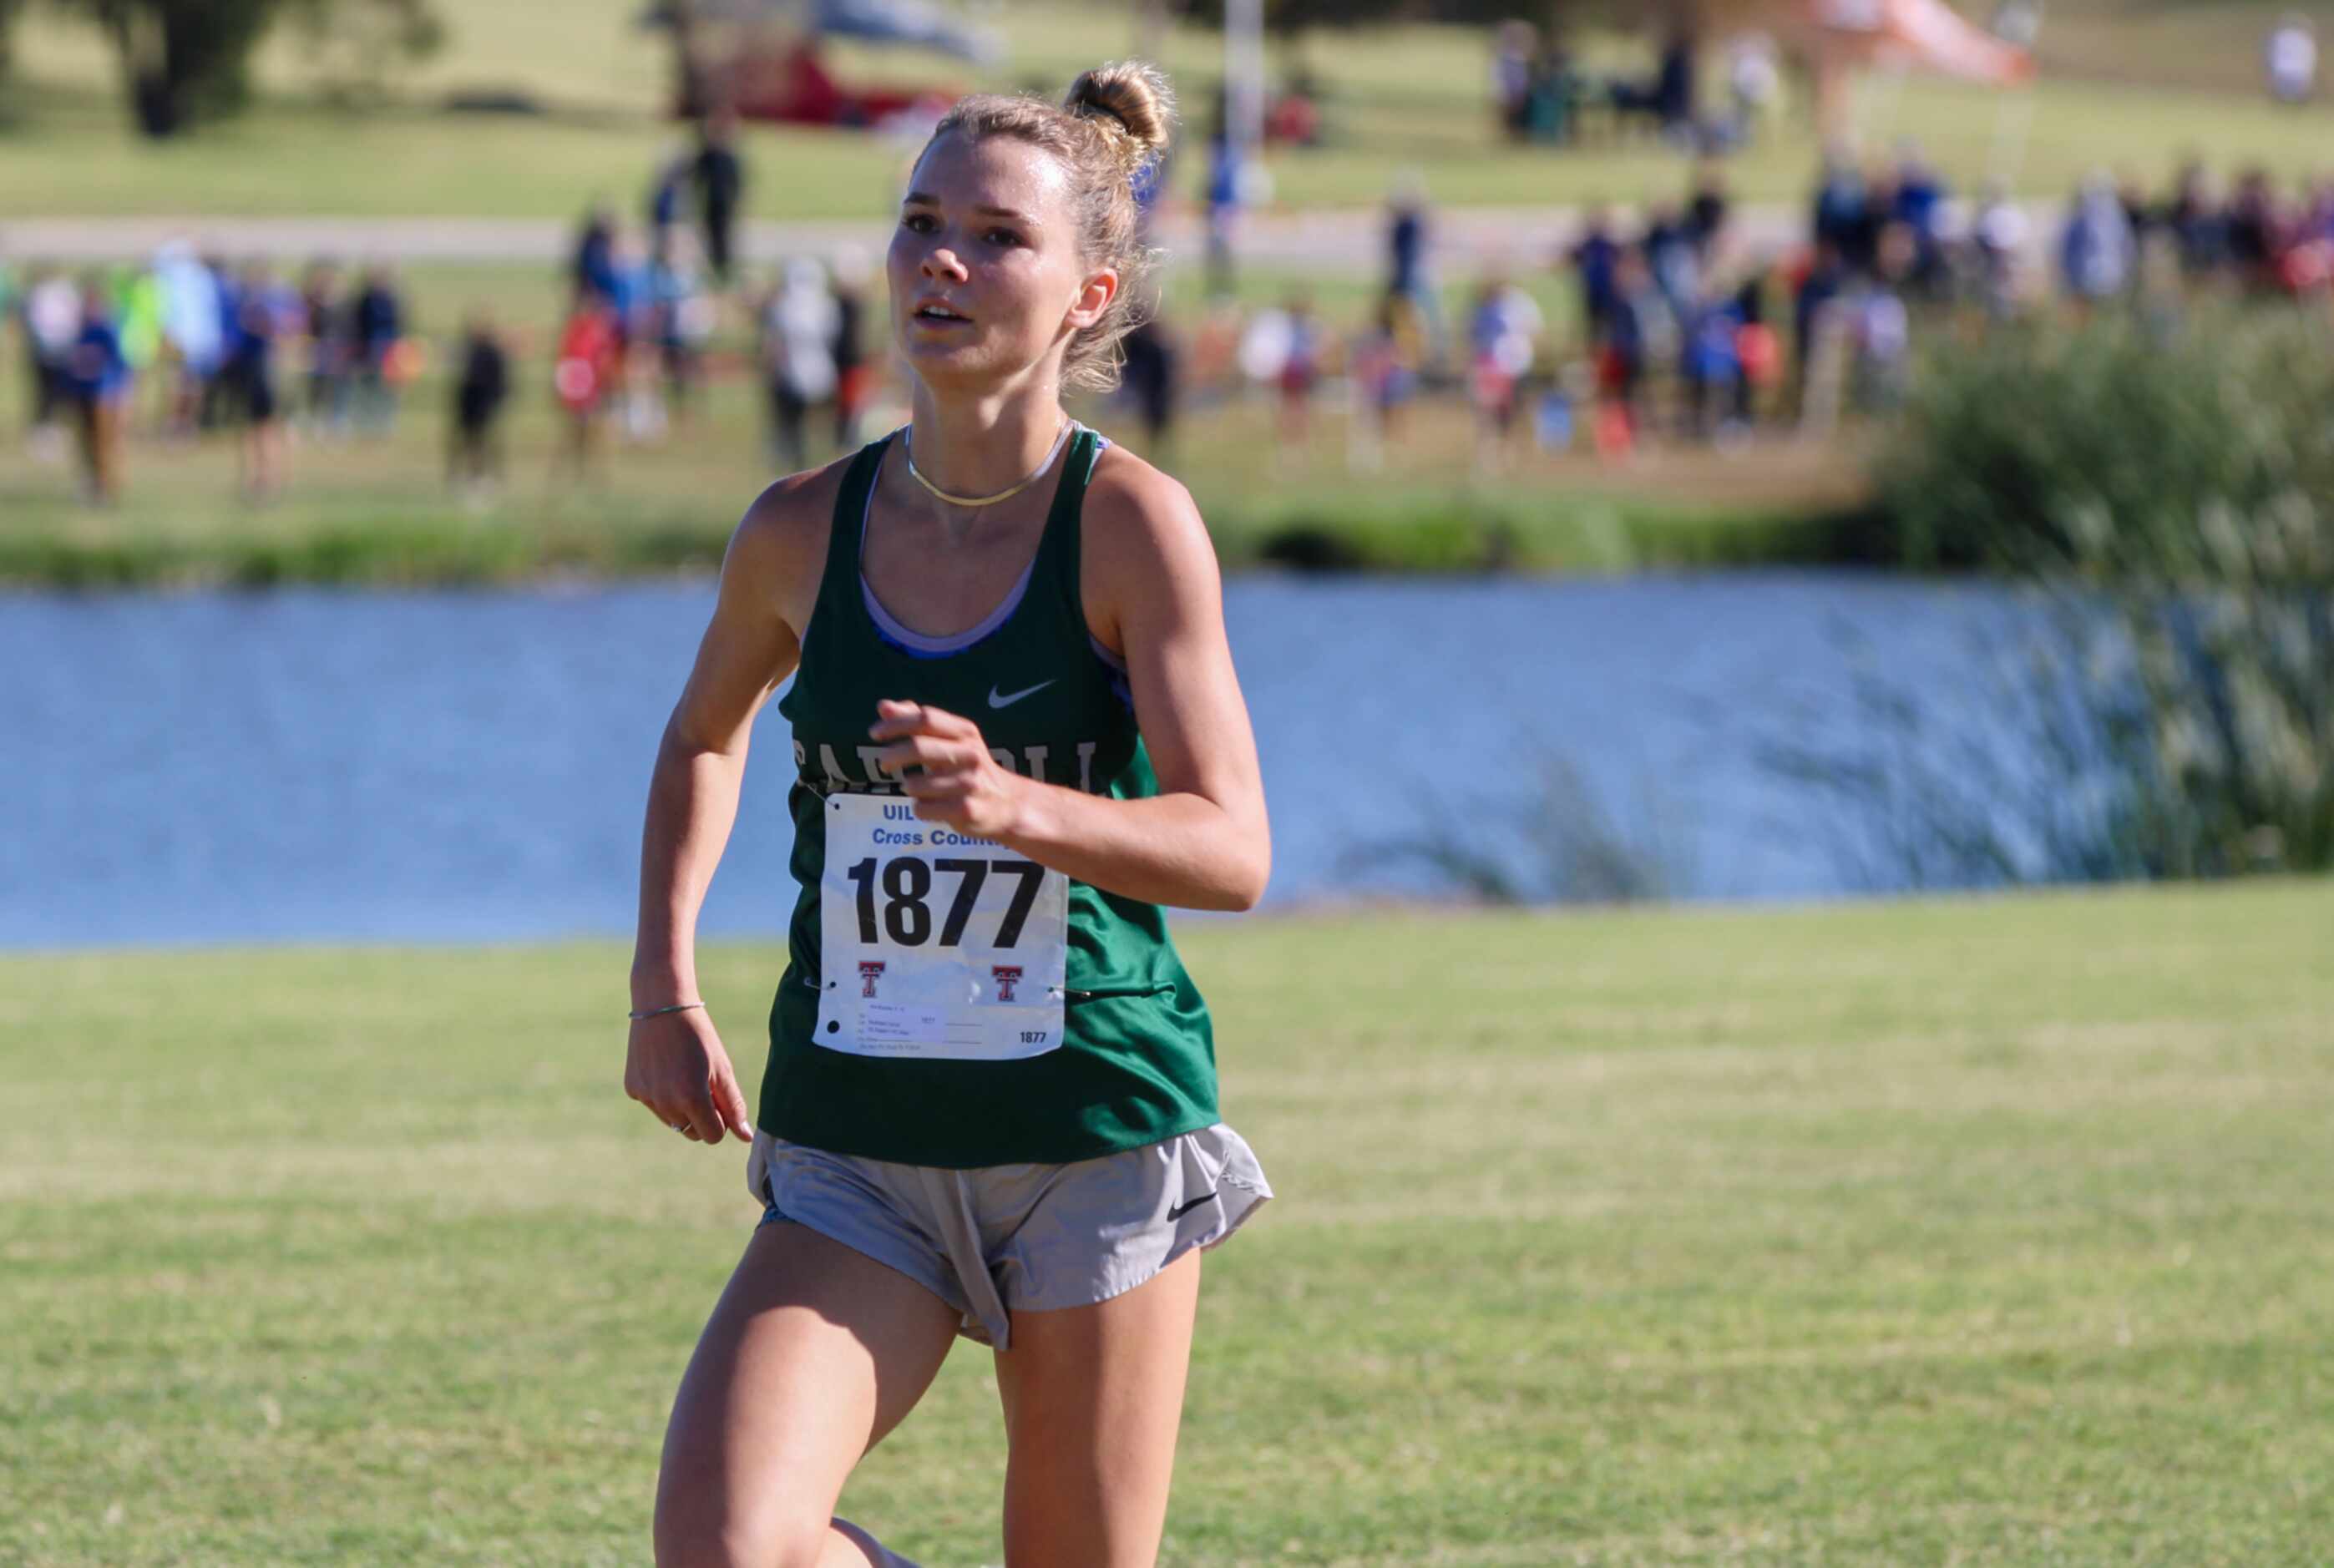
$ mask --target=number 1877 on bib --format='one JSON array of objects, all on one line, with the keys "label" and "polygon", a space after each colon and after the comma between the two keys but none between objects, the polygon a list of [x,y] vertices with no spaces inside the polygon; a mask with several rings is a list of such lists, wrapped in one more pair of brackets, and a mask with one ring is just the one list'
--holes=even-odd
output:
[{"label": "number 1877 on bib", "polygon": [[1060,1046],[1066,942],[1067,879],[1001,846],[914,819],[911,808],[895,797],[837,794],[827,800],[825,872],[821,898],[822,982],[817,1044],[860,1054],[950,1060],[1008,1060],[1044,1053]]}]

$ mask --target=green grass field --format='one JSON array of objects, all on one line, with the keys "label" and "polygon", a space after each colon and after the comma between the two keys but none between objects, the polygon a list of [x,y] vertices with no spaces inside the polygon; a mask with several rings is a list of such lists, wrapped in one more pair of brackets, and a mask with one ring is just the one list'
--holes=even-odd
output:
[{"label": "green grass field", "polygon": [[[1179,1564],[1934,1563],[2266,1565],[2321,1563],[2334,1533],[2334,884],[2317,882],[1820,909],[1501,916],[1421,912],[1191,924],[1184,945],[1217,1008],[1228,1114],[1262,1151],[1280,1199],[1211,1263],[1165,1561]],[[741,1154],[681,1147],[620,1094],[624,949],[602,942],[546,948],[54,954],[0,958],[0,1071],[10,1105],[0,1189],[0,1560],[32,1564],[639,1563],[664,1410],[697,1329],[752,1222]],[[998,1427],[983,1358],[966,1349],[911,1421],[862,1467],[844,1509],[931,1568],[998,1563]],[[752,1084],[776,950],[729,944],[706,953],[704,984]]]},{"label": "green grass field", "polygon": [[[400,82],[392,103],[368,114],[340,113],[320,101],[315,76],[289,36],[272,44],[261,63],[261,107],[248,117],[161,149],[137,141],[116,99],[114,68],[94,34],[35,11],[18,28],[19,80],[0,104],[0,213],[443,214],[569,216],[603,194],[632,211],[673,129],[660,118],[668,70],[661,42],[629,27],[638,0],[467,0],[440,5],[452,28],[447,50]],[[2059,195],[2090,168],[2127,166],[2154,180],[2192,146],[2224,165],[2258,159],[2289,178],[2321,172],[2334,111],[2278,112],[2262,99],[2258,64],[2262,31],[2284,6],[2258,0],[2190,5],[2076,0],[2045,36],[2045,72],[2015,179],[2024,190]],[[1395,168],[1418,168],[1436,199],[1457,204],[1665,198],[1680,194],[1685,168],[1678,155],[1644,144],[1551,152],[1496,143],[1484,100],[1488,47],[1481,34],[1455,28],[1408,27],[1316,34],[1301,46],[1301,62],[1324,82],[1326,145],[1274,159],[1278,200],[1297,207],[1379,202]],[[1008,56],[993,72],[932,57],[836,51],[845,78],[1059,91],[1075,71],[1135,46],[1131,7],[1083,8],[1047,0],[997,7]],[[748,207],[760,216],[875,216],[889,211],[907,149],[859,134],[757,129],[749,144],[757,176]],[[1856,128],[1873,152],[1917,138],[1965,191],[1996,170],[2001,100],[1988,91],[1931,80],[1878,77],[1865,90]],[[1741,195],[1793,201],[1803,197],[1818,149],[1802,118],[1730,166]],[[1158,51],[1194,107],[1206,103],[1221,68],[1216,35],[1179,26]],[[534,95],[548,112],[530,117],[446,114],[437,106],[459,89],[512,89]],[[1605,39],[1587,51],[1598,68],[1644,70],[1650,61],[1643,41]],[[1193,159],[1177,183],[1191,192],[1202,174]],[[2334,29],[2334,3],[2304,5]],[[1298,58],[1280,50],[1273,69],[1286,72]]]}]

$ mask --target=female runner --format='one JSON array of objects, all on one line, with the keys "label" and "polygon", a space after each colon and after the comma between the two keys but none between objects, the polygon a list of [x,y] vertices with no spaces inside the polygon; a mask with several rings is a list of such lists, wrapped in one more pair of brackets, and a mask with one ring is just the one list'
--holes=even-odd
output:
[{"label": "female runner", "polygon": [[[659,1563],[889,1568],[904,1561],[832,1513],[853,1465],[915,1406],[959,1333],[992,1345],[1008,1445],[1002,1529],[1011,1568],[1129,1568],[1153,1563],[1162,1539],[1203,1250],[1227,1238],[1270,1192],[1249,1147],[1218,1119],[1209,1015],[1167,938],[1161,906],[1247,909],[1266,886],[1270,846],[1253,738],[1228,649],[1210,540],[1183,487],[1066,418],[1062,388],[1108,384],[1142,265],[1131,180],[1167,139],[1166,84],[1150,67],[1120,64],[1081,76],[1060,110],[1027,99],[967,99],[943,120],[916,164],[888,257],[893,333],[913,379],[912,424],[844,461],[776,482],[750,506],[729,546],[712,621],[659,750],[647,815],[626,1092],[690,1140],[749,1140],[748,1185],[766,1209],[683,1376],[666,1438],[654,1524]],[[733,821],[755,713],[791,671],[795,907],[757,1129],[695,981],[693,922]]]}]

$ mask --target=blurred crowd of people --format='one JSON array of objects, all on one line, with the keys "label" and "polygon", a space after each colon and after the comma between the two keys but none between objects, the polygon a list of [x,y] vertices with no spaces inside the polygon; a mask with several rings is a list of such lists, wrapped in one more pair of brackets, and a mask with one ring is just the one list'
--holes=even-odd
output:
[{"label": "blurred crowd of people", "polygon": [[[1509,266],[1484,268],[1456,330],[1445,321],[1431,268],[1431,216],[1415,188],[1399,188],[1387,211],[1384,284],[1372,307],[1340,331],[1323,322],[1309,293],[1199,332],[1193,379],[1204,396],[1210,370],[1275,393],[1284,437],[1301,436],[1321,388],[1341,389],[1351,409],[1353,461],[1375,467],[1414,398],[1438,395],[1471,408],[1485,465],[1504,463],[1510,437],[1527,433],[1539,448],[1626,455],[1649,438],[1731,445],[1770,428],[1823,435],[1846,417],[1886,415],[1906,395],[1920,335],[1951,320],[2020,321],[2058,301],[2078,313],[2128,305],[2162,325],[2200,293],[2322,295],[2334,282],[2334,178],[2284,191],[2262,169],[2242,171],[2224,192],[2203,164],[2191,163],[2160,193],[2100,178],[2085,182],[2054,219],[1997,191],[1963,206],[1915,148],[1866,166],[1837,155],[1825,159],[1797,234],[1743,233],[1721,165],[1702,162],[1683,201],[1654,203],[1628,224],[1595,207],[1550,266],[1577,301],[1577,332],[1550,322]],[[1230,329],[1237,347],[1207,346]]]},{"label": "blurred crowd of people", "polygon": [[1696,35],[1690,30],[1672,30],[1663,36],[1650,74],[1591,71],[1577,60],[1560,34],[1547,36],[1532,24],[1519,20],[1505,23],[1493,32],[1490,96],[1498,133],[1509,141],[1559,145],[1624,135],[1640,127],[1678,145],[1706,152],[1722,152],[1743,146],[1784,112],[1786,91],[1782,53],[1772,35],[1755,30],[1739,33],[1727,41],[1723,55],[1723,102],[1711,102],[1702,88]]},{"label": "blurred crowd of people", "polygon": [[[652,173],[640,224],[628,226],[604,204],[585,215],[561,276],[565,303],[549,342],[535,346],[479,303],[466,311],[458,335],[440,344],[448,406],[448,479],[463,495],[483,499],[505,481],[502,421],[522,381],[518,361],[540,355],[540,382],[563,419],[553,463],[554,481],[590,476],[611,432],[627,444],[654,444],[691,421],[709,372],[745,373],[764,389],[769,452],[781,471],[808,466],[829,434],[837,449],[854,444],[873,380],[866,346],[868,258],[850,250],[828,264],[800,257],[751,284],[741,276],[734,235],[746,173],[728,121],[715,115]],[[120,497],[130,436],[169,441],[235,439],[244,496],[262,502],[282,489],[292,437],[323,441],[391,436],[403,399],[434,357],[391,269],[315,260],[290,279],[264,259],[235,265],[174,241],[140,265],[74,272],[43,265],[0,274],[0,319],[16,327],[27,372],[27,447],[40,459],[78,458],[84,495],[101,505]]]},{"label": "blurred crowd of people", "polygon": [[611,425],[630,444],[655,442],[690,421],[711,362],[709,352],[723,324],[742,318],[753,341],[750,372],[765,393],[768,450],[780,472],[807,467],[821,446],[812,438],[812,416],[824,410],[837,450],[854,444],[873,381],[866,344],[870,264],[863,251],[846,247],[829,264],[806,255],[786,261],[767,282],[751,289],[727,292],[686,231],[652,229],[646,246],[603,208],[590,216],[578,236],[568,272],[569,300],[554,353],[553,387],[566,422],[557,470],[580,476],[592,469]]},{"label": "blurred crowd of people", "polygon": [[28,444],[36,455],[53,457],[73,447],[88,498],[103,504],[117,497],[123,481],[125,443],[133,428],[174,441],[231,434],[238,443],[240,484],[250,499],[265,499],[283,485],[286,421],[295,419],[322,438],[386,434],[396,419],[400,391],[420,370],[419,352],[408,337],[403,298],[391,271],[381,265],[351,272],[330,261],[317,261],[291,281],[263,259],[234,265],[176,241],[160,248],[147,265],[82,272],[36,265],[18,274],[0,271],[0,305],[18,325],[27,377]]},{"label": "blurred crowd of people", "polygon": [[[1480,467],[1500,467],[1520,447],[1627,456],[1650,439],[1734,446],[1771,429],[1823,435],[1845,418],[1887,413],[1906,394],[1919,337],[1943,322],[2020,320],[2055,296],[2079,313],[2130,306],[2164,319],[2200,292],[2322,294],[2334,288],[2334,178],[2291,190],[2255,168],[2223,185],[2194,162],[2159,191],[2101,178],[2088,180],[2055,216],[1995,192],[1962,204],[1917,149],[1876,163],[1827,157],[1794,232],[1741,220],[1719,161],[1700,160],[1684,197],[1624,217],[1594,207],[1536,279],[1517,261],[1484,265],[1456,308],[1436,273],[1435,217],[1415,179],[1399,181],[1385,214],[1379,285],[1338,321],[1303,286],[1262,309],[1220,297],[1143,323],[1125,342],[1124,400],[1157,447],[1186,404],[1260,393],[1272,399],[1283,448],[1305,447],[1325,396],[1340,409],[1350,464],[1373,469],[1401,446],[1413,405],[1434,398],[1471,411]],[[743,277],[730,232],[743,171],[718,127],[657,167],[640,223],[597,207],[581,222],[558,283],[565,303],[546,343],[528,345],[475,306],[443,346],[449,482],[475,499],[504,482],[501,422],[520,385],[537,385],[559,416],[553,482],[593,477],[610,442],[652,445],[691,425],[709,376],[747,379],[758,387],[768,461],[778,473],[800,469],[862,441],[882,373],[871,257],[854,248]],[[429,353],[391,270],[316,260],[291,277],[261,260],[234,265],[173,243],[139,268],[0,274],[0,304],[18,328],[28,373],[30,445],[53,457],[76,449],[87,495],[103,504],[121,494],[127,438],[235,440],[241,488],[255,502],[281,490],[291,435],[324,442],[388,436]]]}]

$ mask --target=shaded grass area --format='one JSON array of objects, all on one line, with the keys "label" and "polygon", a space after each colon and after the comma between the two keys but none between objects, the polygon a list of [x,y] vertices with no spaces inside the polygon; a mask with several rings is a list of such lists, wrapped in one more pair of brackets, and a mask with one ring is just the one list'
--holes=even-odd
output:
[{"label": "shaded grass area", "polygon": [[[1189,924],[1183,944],[1218,1012],[1228,1114],[1260,1149],[1281,1197],[1260,1225],[1212,1258],[1165,1562],[1185,1563],[2307,1563],[2334,1528],[2334,1359],[2321,1331],[2334,1294],[2323,1109],[2334,1086],[2334,887],[2320,881],[1816,909],[1519,916],[1398,914]],[[299,949],[67,954],[0,958],[0,1056],[16,1113],[0,1156],[0,1330],[19,1352],[0,1361],[0,1556],[43,1565],[157,1562],[614,1563],[640,1561],[663,1409],[696,1330],[752,1220],[737,1154],[680,1148],[620,1096],[622,950],[584,944],[509,949]],[[860,1468],[844,1509],[933,1568],[997,1562],[998,1420],[980,1356],[956,1354],[926,1406]],[[702,956],[705,987],[751,1081],[777,948],[732,943]]]},{"label": "shaded grass area", "polygon": [[[1353,491],[1350,499],[1369,513],[1322,511],[1348,498],[1333,493],[1302,505],[1245,512],[1213,507],[1210,528],[1230,570],[1278,565],[1307,570],[1409,573],[1471,573],[1517,571],[1593,572],[1853,563],[1867,531],[1865,513],[1749,515],[1596,497],[1572,504],[1519,495],[1482,507],[1440,494],[1415,497],[1413,509],[1403,510],[1403,497]],[[442,587],[509,583],[569,576],[599,579],[718,572],[735,519],[692,514],[643,525],[632,517],[547,538],[482,524],[458,511],[434,509],[419,516],[358,517],[291,538],[233,533],[196,544],[156,538],[82,543],[64,538],[0,539],[0,586],[84,592],[225,586],[256,590],[295,583],[384,587]]]},{"label": "shaded grass area", "polygon": [[[634,210],[674,131],[660,114],[669,69],[660,40],[632,28],[633,0],[576,0],[550,19],[532,0],[473,0],[444,8],[452,30],[448,52],[400,82],[391,106],[352,115],[319,101],[315,78],[288,41],[270,47],[259,75],[266,94],[255,114],[160,149],[136,140],[113,94],[114,70],[92,34],[35,11],[19,28],[20,82],[0,130],[0,211],[46,213],[574,215],[598,195]],[[1317,32],[1295,53],[1276,48],[1276,75],[1301,64],[1322,83],[1325,145],[1274,159],[1277,199],[1299,207],[1381,201],[1393,168],[1414,167],[1443,202],[1509,203],[1675,198],[1685,171],[1678,154],[1642,140],[1557,151],[1508,147],[1492,137],[1484,93],[1488,43],[1475,29],[1417,27]],[[2276,111],[2259,92],[2260,42],[2278,4],[2173,6],[2081,0],[2045,32],[2046,71],[2015,177],[2027,191],[2061,195],[2089,168],[2133,165],[2152,178],[2191,146],[2221,165],[2260,159],[2286,177],[2317,172],[2334,113]],[[994,12],[1008,47],[1004,64],[988,72],[940,58],[837,49],[833,62],[848,81],[1059,92],[1076,71],[1137,47],[1132,13],[1018,3]],[[755,128],[750,214],[768,217],[879,216],[889,209],[910,147],[858,133]],[[2000,96],[1937,81],[1879,77],[1865,93],[1856,127],[1872,152],[1917,138],[1964,192],[1997,169]],[[1740,195],[1800,199],[1818,149],[1801,116],[1731,163]],[[1216,35],[1177,25],[1158,48],[1200,121],[1221,70]],[[513,117],[440,112],[448,92],[510,90],[535,98],[544,112]],[[1584,57],[1598,71],[1647,72],[1652,58],[1641,40],[1588,39]],[[1205,176],[1195,156],[1176,175],[1177,188],[1198,195]],[[1723,98],[1713,51],[1711,101]],[[2334,6],[2307,6],[2334,29]]]},{"label": "shaded grass area", "polygon": [[[27,409],[22,373],[0,374],[0,584],[76,589],[298,582],[408,585],[712,571],[744,506],[774,476],[745,306],[735,308],[714,345],[705,398],[687,423],[654,446],[612,442],[587,481],[553,473],[564,422],[548,390],[560,296],[555,277],[537,267],[435,265],[403,273],[415,329],[428,346],[427,368],[386,439],[296,435],[285,491],[256,506],[241,499],[232,431],[188,443],[161,439],[150,390],[129,451],[126,497],[109,511],[82,505],[68,461],[37,462],[15,438]],[[1862,467],[1850,446],[1779,446],[1732,457],[1693,450],[1626,465],[1512,447],[1504,471],[1482,471],[1468,416],[1452,401],[1423,402],[1378,471],[1349,465],[1343,400],[1324,395],[1306,438],[1284,441],[1269,396],[1197,400],[1164,449],[1153,449],[1124,404],[1084,404],[1078,412],[1190,485],[1230,566],[1272,563],[1390,571],[1573,570],[1853,560]],[[477,503],[451,494],[443,479],[458,328],[468,311],[484,308],[513,341],[515,387],[505,426],[506,485]],[[1347,284],[1309,290],[1324,321],[1341,332],[1362,319],[1363,290]],[[1569,329],[1574,302],[1562,280],[1544,273],[1531,278],[1558,341]],[[1196,273],[1172,274],[1169,315],[1189,340],[1199,329]],[[1242,279],[1246,303],[1278,302],[1293,284],[1288,275],[1256,271]],[[896,389],[868,419],[871,436],[905,417]],[[1455,279],[1445,291],[1446,317],[1463,321],[1468,284]],[[280,378],[287,409],[304,396],[296,375]]]}]

